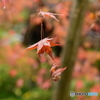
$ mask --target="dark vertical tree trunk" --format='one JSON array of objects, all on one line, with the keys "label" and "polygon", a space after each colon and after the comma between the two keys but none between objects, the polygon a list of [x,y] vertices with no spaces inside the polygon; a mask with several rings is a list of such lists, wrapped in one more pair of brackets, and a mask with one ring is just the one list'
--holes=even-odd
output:
[{"label": "dark vertical tree trunk", "polygon": [[74,65],[74,61],[75,62],[78,49],[80,41],[81,35],[82,26],[84,18],[84,17],[86,10],[86,9],[88,5],[88,1],[90,0],[72,0],[74,1],[72,6],[73,6],[71,17],[71,20],[69,29],[68,36],[66,38],[65,44],[62,54],[62,67],[66,67],[67,65],[67,69],[62,73],[61,77],[62,77],[60,81],[56,84],[56,88],[54,92],[53,100],[70,100],[70,86],[72,73]]}]

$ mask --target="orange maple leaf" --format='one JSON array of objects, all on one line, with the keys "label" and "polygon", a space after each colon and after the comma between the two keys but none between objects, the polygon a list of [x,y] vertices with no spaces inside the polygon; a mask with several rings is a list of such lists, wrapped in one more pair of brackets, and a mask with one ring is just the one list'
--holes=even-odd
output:
[{"label": "orange maple leaf", "polygon": [[54,60],[53,56],[52,55],[52,51],[51,47],[55,46],[59,46],[60,45],[52,42],[55,38],[45,38],[41,40],[33,45],[32,45],[25,49],[28,50],[32,50],[37,48],[37,54],[39,55],[39,59],[42,53],[43,54],[45,52]]},{"label": "orange maple leaf", "polygon": [[44,88],[44,89],[48,89],[47,88],[48,83],[52,80],[57,81],[62,78],[61,77],[61,75],[60,77],[61,73],[68,67],[63,68],[59,68],[59,65],[55,64],[57,63],[54,63],[50,70],[51,76],[51,77],[47,82],[47,83]]},{"label": "orange maple leaf", "polygon": [[66,68],[67,67],[63,68],[60,68],[56,70],[52,73],[52,79],[55,81],[59,81],[57,80],[61,79],[60,75]]},{"label": "orange maple leaf", "polygon": [[58,14],[54,13],[46,12],[41,11],[41,8],[40,11],[38,14],[38,15],[42,15],[45,19],[45,17],[50,17],[56,20],[56,21],[60,21],[53,15],[64,15],[62,14]]},{"label": "orange maple leaf", "polygon": [[50,79],[54,79],[52,80],[57,81],[61,78],[60,75],[66,68],[67,67],[63,68],[59,68],[59,66],[55,63],[54,62],[53,66],[52,66],[50,71],[51,75],[52,78]]}]

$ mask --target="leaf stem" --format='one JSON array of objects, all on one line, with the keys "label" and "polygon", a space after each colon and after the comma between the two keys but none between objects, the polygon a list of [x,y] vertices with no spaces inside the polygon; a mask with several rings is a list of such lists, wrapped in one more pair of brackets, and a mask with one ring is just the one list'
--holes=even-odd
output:
[{"label": "leaf stem", "polygon": [[41,41],[43,39],[42,32],[43,25],[41,21]]}]

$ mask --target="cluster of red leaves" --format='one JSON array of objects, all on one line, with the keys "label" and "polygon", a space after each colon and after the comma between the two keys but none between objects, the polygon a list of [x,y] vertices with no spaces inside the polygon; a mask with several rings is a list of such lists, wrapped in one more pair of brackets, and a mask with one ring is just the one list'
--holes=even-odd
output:
[{"label": "cluster of red leaves", "polygon": [[[58,46],[60,45],[53,42],[52,41],[56,39],[54,38],[45,38],[43,39],[42,39],[38,42],[28,47],[26,50],[32,50],[37,48],[37,53],[40,59],[41,57],[41,55],[45,53],[47,53],[54,61],[54,58],[52,54],[52,49],[50,48],[54,46]],[[60,78],[60,74],[67,68],[58,68],[58,66],[55,62],[51,68],[50,73],[51,73],[51,77],[49,81],[47,83],[52,79],[55,81],[58,81]],[[38,15],[42,15],[43,18],[48,17],[55,19],[56,21],[60,21],[53,15],[60,15],[62,14],[57,14],[48,12],[44,12],[40,10],[40,13],[39,11]],[[41,24],[42,26],[42,23]],[[41,62],[41,59],[40,60]]]}]

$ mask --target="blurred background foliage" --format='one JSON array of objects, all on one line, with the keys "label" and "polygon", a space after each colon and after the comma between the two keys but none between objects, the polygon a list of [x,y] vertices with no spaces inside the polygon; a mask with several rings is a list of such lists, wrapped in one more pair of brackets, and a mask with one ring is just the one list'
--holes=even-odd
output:
[{"label": "blurred background foliage", "polygon": [[[51,11],[57,13],[62,13],[65,15],[61,16],[57,16],[60,21],[59,23],[52,19],[47,18],[44,20],[44,24],[43,28],[45,33],[44,37],[50,36],[55,37],[56,35],[57,39],[57,43],[61,43],[61,46],[53,48],[54,52],[55,60],[60,64],[61,59],[60,58],[61,53],[65,40],[64,42],[65,37],[67,34],[70,18],[69,13],[70,15],[70,10],[72,5],[72,1],[70,0],[65,1],[55,0],[46,0],[48,1],[42,0],[6,0],[6,9],[3,9],[3,5],[2,0],[0,0],[0,100],[50,100],[52,96],[53,92],[53,86],[54,82],[52,82],[48,83],[48,79],[50,78],[50,74],[49,72],[50,68],[53,63],[53,61],[46,55],[42,58],[45,63],[40,62],[36,53],[36,50],[28,51],[26,52],[25,48],[30,45],[40,40],[40,31],[41,17],[37,16],[37,11],[38,13],[41,8],[43,11]],[[100,93],[100,38],[100,4],[99,0],[98,1],[90,3],[88,10],[85,16],[84,24],[83,26],[82,37],[76,61],[74,67],[73,75],[70,89],[71,91],[82,92],[96,92]],[[100,95],[96,97],[93,96],[89,97],[85,97],[81,96],[72,98],[74,100],[98,100],[100,99]],[[46,89],[42,89],[47,85],[49,89],[45,90]],[[33,14],[32,18],[30,16]]]}]

